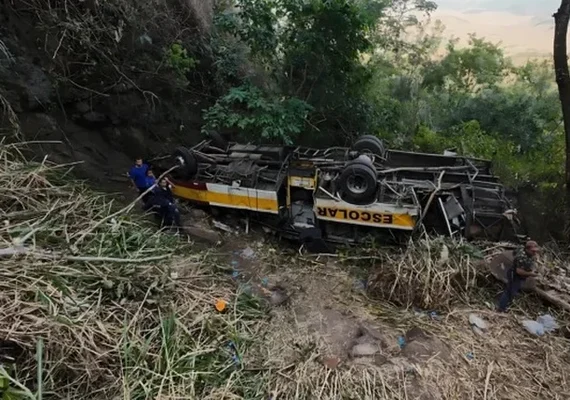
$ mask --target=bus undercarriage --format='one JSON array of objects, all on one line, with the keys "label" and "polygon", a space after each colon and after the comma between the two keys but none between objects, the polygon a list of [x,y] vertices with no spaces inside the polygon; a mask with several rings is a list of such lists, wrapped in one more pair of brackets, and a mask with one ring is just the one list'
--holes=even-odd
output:
[{"label": "bus undercarriage", "polygon": [[171,179],[175,185],[174,195],[198,205],[246,212],[263,224],[271,227],[284,236],[305,241],[319,239],[339,243],[360,243],[369,239],[397,240],[421,229],[435,234],[501,240],[515,236],[513,221],[509,216],[510,206],[503,187],[492,173],[490,161],[448,155],[436,155],[383,149],[383,143],[375,136],[362,136],[349,148],[316,149],[287,146],[260,146],[252,144],[224,143],[217,141],[205,141],[190,149],[178,147],[173,154]]}]

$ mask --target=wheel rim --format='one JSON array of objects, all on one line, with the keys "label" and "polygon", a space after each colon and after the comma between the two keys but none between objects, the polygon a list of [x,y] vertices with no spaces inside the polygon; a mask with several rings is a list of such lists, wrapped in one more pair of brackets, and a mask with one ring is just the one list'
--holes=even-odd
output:
[{"label": "wheel rim", "polygon": [[366,192],[368,188],[368,183],[365,178],[359,175],[354,174],[347,178],[347,187],[351,193],[356,194],[362,194]]}]

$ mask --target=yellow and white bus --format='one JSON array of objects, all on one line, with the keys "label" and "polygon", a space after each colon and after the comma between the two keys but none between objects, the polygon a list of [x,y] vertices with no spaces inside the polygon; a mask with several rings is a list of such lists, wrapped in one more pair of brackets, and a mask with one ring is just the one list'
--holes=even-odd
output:
[{"label": "yellow and white bus", "polygon": [[510,206],[499,181],[490,171],[491,165],[488,161],[449,155],[439,155],[387,150],[377,137],[366,135],[357,139],[351,148],[338,147],[323,149],[231,143],[216,145],[219,141],[205,141],[192,148],[176,148],[172,161],[177,167],[169,178],[175,183],[174,196],[202,206],[247,212],[263,224],[269,226],[287,237],[300,239],[321,238],[329,242],[358,243],[372,237],[395,238],[406,237],[421,227],[443,235],[482,236],[496,240],[513,235],[512,220],[503,216]]}]

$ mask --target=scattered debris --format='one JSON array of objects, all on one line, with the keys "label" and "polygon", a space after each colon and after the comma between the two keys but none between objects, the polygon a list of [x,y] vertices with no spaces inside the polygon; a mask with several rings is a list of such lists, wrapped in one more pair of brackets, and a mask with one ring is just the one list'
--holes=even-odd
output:
[{"label": "scattered debris", "polygon": [[328,356],[322,358],[321,363],[326,367],[330,369],[336,369],[339,365],[341,362],[340,358],[335,356]]},{"label": "scattered debris", "polygon": [[545,333],[543,325],[535,321],[529,320],[523,320],[522,322],[522,326],[530,333],[534,335],[541,336]]},{"label": "scattered debris", "polygon": [[536,321],[530,320],[523,320],[522,323],[523,327],[530,333],[534,335],[541,336],[547,333],[551,333],[560,328],[555,319],[550,315],[540,315]]},{"label": "scattered debris", "polygon": [[474,333],[475,333],[479,335],[483,335],[486,333],[488,329],[488,325],[486,321],[485,321],[477,315],[473,313],[469,315],[469,322]]},{"label": "scattered debris", "polygon": [[405,338],[403,336],[399,336],[398,339],[398,345],[402,350],[406,344]]},{"label": "scattered debris", "polygon": [[229,341],[228,345],[227,346],[231,354],[232,359],[233,363],[237,366],[241,365],[241,358],[240,356],[237,348],[233,341]]},{"label": "scattered debris", "polygon": [[271,305],[276,306],[280,306],[284,304],[289,300],[289,296],[287,293],[286,289],[281,286],[275,286],[270,289],[269,290],[270,295],[269,296],[269,301]]},{"label": "scattered debris", "polygon": [[447,359],[450,352],[447,345],[439,339],[428,334],[418,327],[414,327],[407,332],[401,352],[402,355],[414,363],[423,363],[435,358]]},{"label": "scattered debris", "polygon": [[222,299],[218,299],[215,304],[215,307],[218,312],[222,312],[226,309],[227,303],[226,301]]},{"label": "scattered debris", "polygon": [[242,257],[245,259],[251,259],[255,258],[255,254],[254,250],[250,247],[246,247],[241,253],[241,257]]},{"label": "scattered debris", "polygon": [[219,221],[215,220],[213,220],[213,224],[216,228],[224,231],[228,233],[235,234],[236,232],[232,228],[225,224]]},{"label": "scattered debris", "polygon": [[379,352],[379,350],[378,346],[370,343],[363,343],[361,344],[356,344],[351,350],[351,356],[354,357],[358,357],[371,356]]},{"label": "scattered debris", "polygon": [[559,327],[559,326],[555,319],[551,315],[547,314],[546,315],[542,315],[537,318],[537,322],[543,325],[544,329],[546,333],[550,333],[560,328]]}]

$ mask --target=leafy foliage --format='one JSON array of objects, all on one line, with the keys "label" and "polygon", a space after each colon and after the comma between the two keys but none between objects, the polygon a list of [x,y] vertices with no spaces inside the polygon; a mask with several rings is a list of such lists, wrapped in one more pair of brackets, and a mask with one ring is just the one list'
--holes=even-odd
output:
[{"label": "leafy foliage", "polygon": [[166,62],[180,77],[185,78],[185,75],[196,67],[199,62],[192,57],[189,56],[187,50],[179,43],[173,43],[170,47],[166,52]]},{"label": "leafy foliage", "polygon": [[297,98],[267,98],[260,89],[250,85],[245,85],[233,88],[212,107],[205,113],[205,118],[208,123],[204,126],[205,131],[212,129],[227,128],[236,128],[252,138],[259,136],[265,139],[281,139],[288,144],[292,143],[292,139],[300,133],[303,129],[305,118],[312,107]]},{"label": "leafy foliage", "polygon": [[[295,104],[307,103],[311,107],[306,119],[307,123],[300,128],[304,131],[312,131],[317,141],[326,134],[326,138],[343,140],[343,136],[351,136],[370,131],[370,127],[378,125],[376,112],[367,101],[363,90],[368,84],[372,76],[370,68],[363,61],[363,55],[372,53],[378,45],[380,21],[391,21],[391,32],[404,30],[403,13],[389,13],[388,10],[399,5],[414,5],[408,11],[422,9],[433,10],[433,2],[403,0],[391,2],[380,0],[280,0],[237,0],[233,3],[238,11],[231,12],[227,9],[216,16],[216,38],[231,36],[249,48],[251,63],[256,66],[250,74],[245,74],[235,86],[254,81],[260,70],[264,71],[264,82],[257,87],[267,93],[265,97],[280,97],[293,100]],[[224,125],[236,127],[243,133],[243,128],[234,123]],[[211,118],[212,113],[206,112],[206,119]]]},{"label": "leafy foliage", "polygon": [[[442,25],[429,23],[421,14],[428,15],[437,8],[434,2],[423,0],[281,0],[236,0],[231,2],[237,8],[217,14],[214,49],[225,55],[218,59],[219,70],[227,71],[222,97],[205,114],[208,128],[228,129],[248,137],[303,142],[310,138],[313,143],[344,143],[352,137],[364,133],[376,134],[389,142],[390,147],[436,152],[453,148],[460,154],[493,159],[496,170],[509,185],[519,187],[535,182],[549,182],[554,186],[560,181],[564,156],[559,103],[553,82],[552,66],[547,62],[532,61],[522,66],[514,66],[500,46],[472,34],[465,46],[454,40],[446,43],[444,57],[435,56],[442,47]],[[236,53],[248,61],[249,67],[236,70]]]}]

